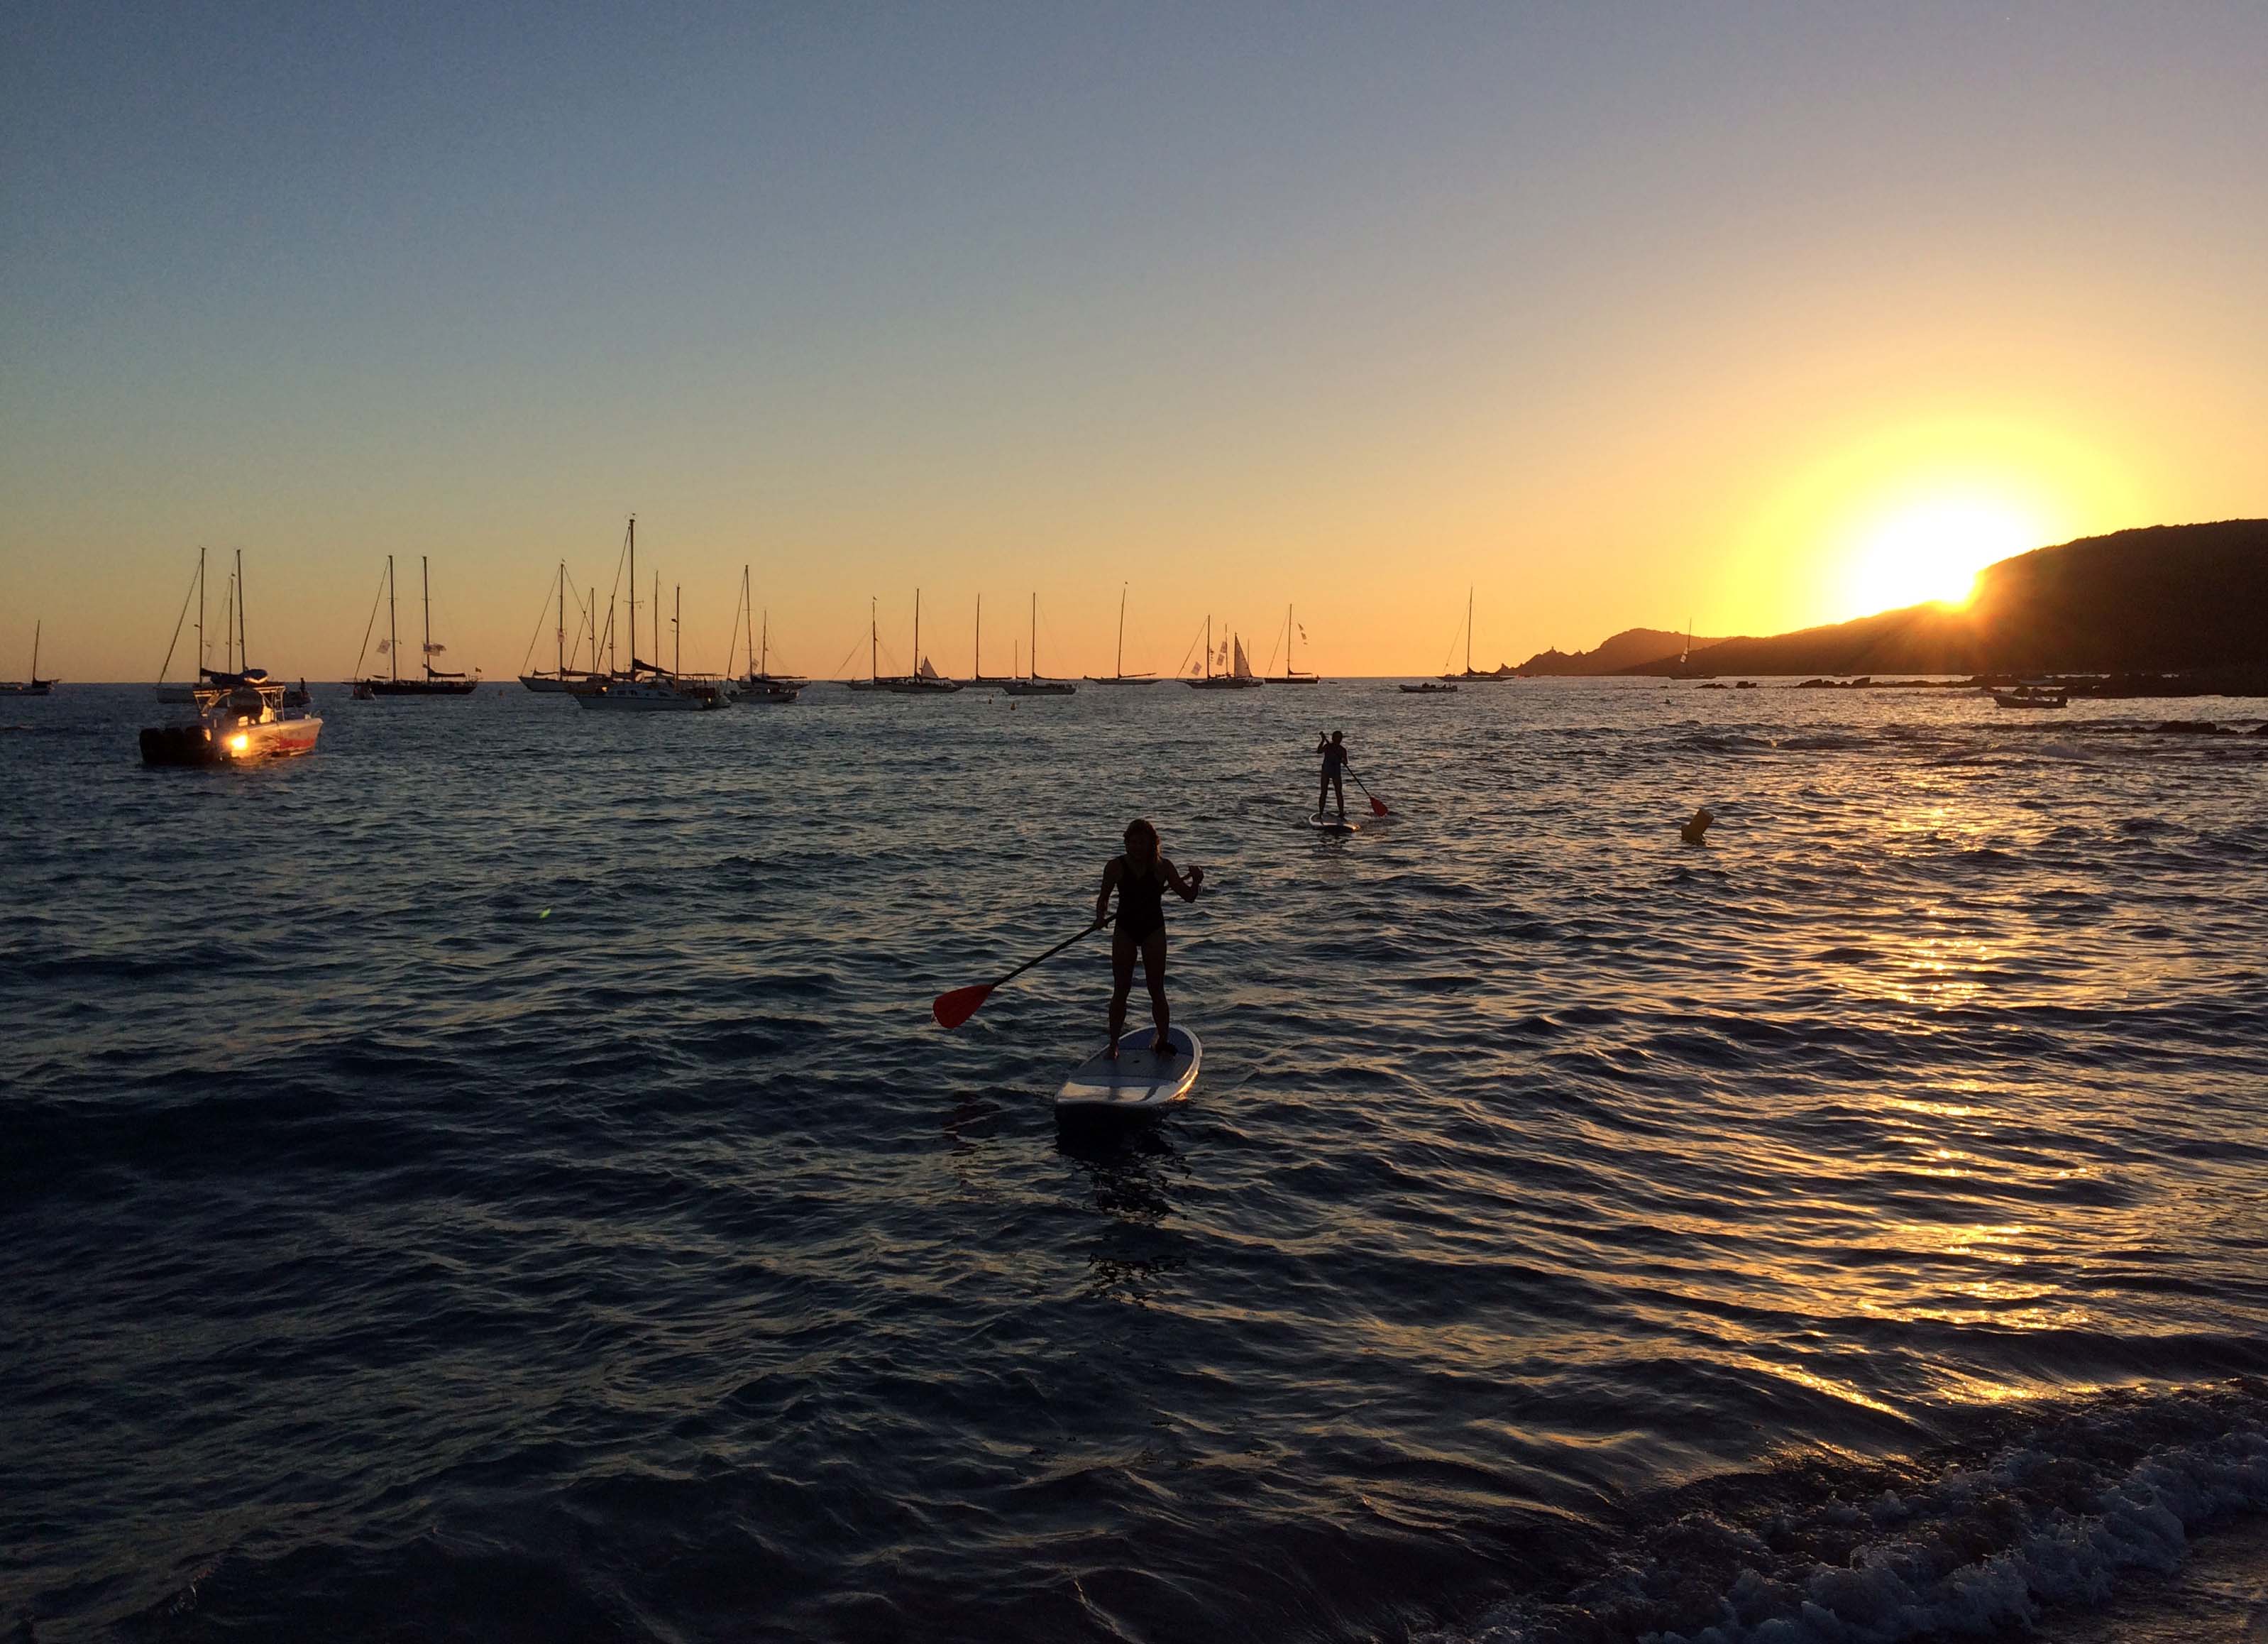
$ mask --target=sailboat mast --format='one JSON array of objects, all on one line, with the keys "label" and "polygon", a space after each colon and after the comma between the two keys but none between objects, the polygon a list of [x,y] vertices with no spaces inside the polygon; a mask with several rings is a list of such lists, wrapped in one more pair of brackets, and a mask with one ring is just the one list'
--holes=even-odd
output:
[{"label": "sailboat mast", "polygon": [[430,619],[430,557],[421,554],[421,579],[423,616],[422,660],[426,676],[430,680],[433,673],[431,663],[432,652]]},{"label": "sailboat mast", "polygon": [[[744,640],[750,638],[748,631],[753,618],[751,567],[744,564],[743,602],[744,611]],[[757,665],[757,672],[761,675],[762,666],[761,661]]]},{"label": "sailboat mast", "polygon": [[632,673],[636,670],[637,660],[635,654],[637,640],[636,611],[635,516],[631,516],[629,522],[629,610],[632,659]]},{"label": "sailboat mast", "polygon": [[389,618],[389,634],[388,649],[390,677],[397,682],[399,678],[398,658],[399,653],[394,575],[394,557],[388,554],[387,580]]},{"label": "sailboat mast", "polygon": [[761,647],[759,667],[759,677],[768,678],[768,609],[762,623],[760,642]]},{"label": "sailboat mast", "polygon": [[976,596],[976,638],[973,677],[982,679],[981,648],[981,617],[982,598],[981,593]]},{"label": "sailboat mast", "polygon": [[243,588],[243,580],[241,568],[241,549],[235,550],[236,579],[237,589],[235,601],[238,671],[241,671],[248,666],[248,653],[245,638],[245,612],[247,601]]},{"label": "sailboat mast", "polygon": [[204,673],[209,669],[209,652],[205,634],[206,600],[205,581],[207,551],[202,545],[199,551],[198,593],[198,648],[199,652],[198,682],[202,684]]},{"label": "sailboat mast", "polygon": [[563,607],[566,568],[563,558],[559,565],[558,579],[558,606],[557,624],[556,631],[557,652],[555,672],[557,676],[563,679],[564,670],[564,614]]},{"label": "sailboat mast", "polygon": [[1036,658],[1036,593],[1035,590],[1031,602],[1031,645],[1030,652],[1031,676],[1035,682],[1038,678]]},{"label": "sailboat mast", "polygon": [[[657,570],[653,583],[653,596],[650,606],[652,615],[656,653],[658,659],[659,652],[659,633],[660,621],[659,612],[659,574]],[[635,652],[635,633],[633,633],[633,652]]]},{"label": "sailboat mast", "polygon": [[1123,623],[1128,585],[1123,581],[1121,608],[1119,617],[1116,663],[1116,677],[1123,679]]},{"label": "sailboat mast", "polygon": [[878,596],[870,596],[870,682],[878,678]]},{"label": "sailboat mast", "polygon": [[31,665],[30,682],[35,685],[39,682],[38,663],[41,630],[44,619],[35,619],[34,645]]},{"label": "sailboat mast", "polygon": [[1473,614],[1473,588],[1469,585],[1468,630],[1465,659],[1465,672],[1469,676],[1472,671],[1471,645]]},{"label": "sailboat mast", "polygon": [[1206,632],[1205,667],[1205,677],[1210,679],[1213,673],[1213,660],[1211,645],[1211,636],[1212,629],[1212,619],[1208,615]]},{"label": "sailboat mast", "polygon": [[922,659],[919,640],[919,624],[921,590],[917,587],[916,593],[913,636],[914,639],[913,651],[916,660],[915,674],[919,674]]},{"label": "sailboat mast", "polygon": [[674,601],[673,621],[673,673],[681,674],[681,585],[674,585]]}]

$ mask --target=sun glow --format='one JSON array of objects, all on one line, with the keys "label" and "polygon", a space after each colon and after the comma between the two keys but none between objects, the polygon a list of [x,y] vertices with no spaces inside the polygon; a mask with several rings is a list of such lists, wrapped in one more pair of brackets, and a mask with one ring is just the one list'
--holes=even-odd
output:
[{"label": "sun glow", "polygon": [[1896,509],[1861,533],[1852,558],[1851,598],[1854,609],[1869,613],[1934,601],[1959,606],[1970,598],[1978,573],[1992,563],[2042,545],[2047,540],[2038,520],[2021,506],[1989,498],[1948,496],[1917,502]]}]

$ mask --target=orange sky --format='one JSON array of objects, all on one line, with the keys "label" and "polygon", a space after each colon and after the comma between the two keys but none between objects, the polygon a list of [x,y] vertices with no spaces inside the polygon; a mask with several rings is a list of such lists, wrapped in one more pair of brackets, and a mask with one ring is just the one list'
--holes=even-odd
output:
[{"label": "orange sky", "polygon": [[[972,603],[983,592],[994,672],[1036,590],[1049,672],[1107,671],[1121,581],[1130,581],[1127,667],[1169,671],[1211,612],[1264,663],[1290,601],[1310,638],[1299,660],[1327,674],[1430,672],[1449,657],[1472,585],[1482,666],[1642,625],[1768,633],[1953,590],[1985,558],[2122,526],[2265,513],[2268,125],[2252,67],[2268,57],[2268,13],[2205,8],[2154,19],[2085,11],[1991,19],[1927,6],[1839,20],[1749,6],[1639,22],[1482,13],[1321,21],[1299,41],[1206,18],[1135,39],[1094,19],[968,26],[839,20],[767,35],[718,15],[684,38],[617,40],[605,61],[423,18],[336,24],[398,33],[247,45],[181,29],[159,65],[60,20],[35,28],[0,129],[10,209],[32,229],[0,249],[0,674],[45,618],[44,670],[82,680],[155,676],[199,545],[247,550],[254,658],[281,674],[342,678],[352,667],[384,556],[430,554],[449,660],[501,677],[519,668],[556,558],[582,586],[610,579],[626,513],[639,515],[642,566],[686,587],[688,666],[717,667],[742,562],[752,561],[783,666],[824,675],[862,643],[869,594],[903,664],[917,585],[937,666],[968,672]],[[583,119],[593,85],[618,70],[653,95],[595,131]]]}]

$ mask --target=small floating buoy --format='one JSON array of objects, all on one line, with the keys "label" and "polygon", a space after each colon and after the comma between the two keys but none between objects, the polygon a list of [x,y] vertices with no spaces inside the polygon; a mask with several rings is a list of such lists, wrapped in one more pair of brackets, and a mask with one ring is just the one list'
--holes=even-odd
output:
[{"label": "small floating buoy", "polygon": [[1688,844],[1697,845],[1705,844],[1706,831],[1715,820],[1713,814],[1705,807],[1697,808],[1691,818],[1681,825],[1681,838]]}]

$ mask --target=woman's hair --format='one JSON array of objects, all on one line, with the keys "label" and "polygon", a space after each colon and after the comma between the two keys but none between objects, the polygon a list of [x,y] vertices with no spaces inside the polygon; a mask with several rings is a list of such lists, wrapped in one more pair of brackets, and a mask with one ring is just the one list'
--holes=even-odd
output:
[{"label": "woman's hair", "polygon": [[1162,859],[1162,844],[1157,829],[1149,820],[1138,818],[1130,823],[1125,830],[1124,839],[1130,854],[1138,841],[1146,842],[1150,862],[1153,863]]}]

